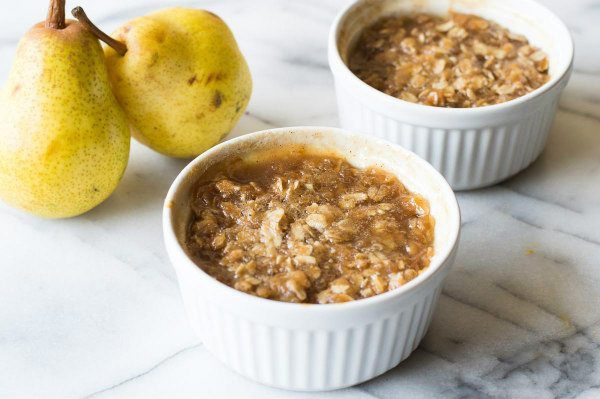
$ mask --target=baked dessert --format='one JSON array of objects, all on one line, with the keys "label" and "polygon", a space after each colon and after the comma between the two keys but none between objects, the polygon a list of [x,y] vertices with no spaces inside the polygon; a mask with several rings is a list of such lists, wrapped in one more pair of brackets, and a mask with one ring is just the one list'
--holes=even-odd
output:
[{"label": "baked dessert", "polygon": [[531,45],[525,36],[513,33],[496,23],[475,15],[452,13],[445,17],[422,13],[409,15],[394,15],[382,18],[362,32],[349,55],[348,65],[352,72],[367,84],[385,93],[406,101],[433,106],[462,108],[477,107],[501,103],[524,95],[540,87],[549,80],[547,55],[541,50]]},{"label": "baked dessert", "polygon": [[224,161],[211,167],[195,185],[191,202],[192,214],[187,235],[187,252],[203,270],[223,283],[249,294],[285,302],[324,303],[344,302],[373,296],[399,287],[419,275],[428,265],[433,254],[434,222],[425,199],[407,190],[394,175],[376,167],[358,169],[334,154],[321,154],[302,148],[253,153],[251,157]]}]

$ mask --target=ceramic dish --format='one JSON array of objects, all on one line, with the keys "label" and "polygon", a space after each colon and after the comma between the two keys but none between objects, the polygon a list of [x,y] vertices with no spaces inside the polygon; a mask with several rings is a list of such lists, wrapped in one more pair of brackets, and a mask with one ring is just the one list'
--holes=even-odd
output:
[{"label": "ceramic dish", "polygon": [[[537,158],[543,149],[555,114],[559,97],[570,76],[573,58],[573,44],[568,30],[561,20],[543,6],[531,0],[489,0],[483,1],[461,0],[359,0],[344,9],[335,20],[329,35],[329,63],[335,81],[340,123],[343,128],[354,129],[401,145],[427,160],[444,176],[453,188],[459,190],[483,187],[499,182],[521,171]],[[539,88],[523,96],[503,103],[477,108],[441,108],[407,102],[380,92],[360,80],[346,66],[347,55],[361,31],[382,16],[398,13],[425,12],[444,15],[449,10],[478,15],[498,23],[513,32],[525,35],[530,43],[540,48],[548,54],[550,80]]]},{"label": "ceramic dish", "polygon": [[[455,196],[443,177],[427,163],[412,153],[389,142],[333,128],[313,127],[295,127],[262,131],[236,138],[218,145],[199,156],[182,171],[172,185],[166,197],[163,215],[164,239],[169,256],[176,272],[184,304],[192,327],[207,349],[230,368],[247,377],[267,385],[296,390],[329,390],[353,385],[372,378],[394,367],[414,350],[426,332],[445,277],[453,263],[460,229],[460,216]],[[222,284],[207,274],[190,259],[185,250],[185,236],[190,214],[190,187],[210,165],[230,157],[260,149],[283,148],[290,144],[301,144],[341,155],[356,167],[379,166],[394,174],[413,192],[423,195],[430,203],[431,214],[435,219],[434,255],[428,268],[416,278],[397,289],[370,298],[338,304],[314,305],[286,303],[251,296]]]}]

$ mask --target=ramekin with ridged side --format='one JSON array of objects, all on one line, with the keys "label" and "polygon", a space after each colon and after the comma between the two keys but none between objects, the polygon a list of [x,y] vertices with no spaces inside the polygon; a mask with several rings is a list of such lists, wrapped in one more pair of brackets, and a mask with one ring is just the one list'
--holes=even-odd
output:
[{"label": "ramekin with ridged side", "polygon": [[[386,141],[333,128],[311,127],[297,127],[269,130],[246,135],[220,144],[196,158],[176,178],[166,197],[163,215],[164,239],[169,256],[176,272],[184,304],[192,327],[207,349],[233,370],[260,383],[287,389],[310,391],[329,390],[354,385],[386,372],[408,356],[417,346],[427,330],[445,278],[454,260],[460,229],[460,214],[454,193],[443,177],[426,162],[407,150]],[[337,304],[310,305],[279,302],[248,295],[221,283],[207,274],[189,258],[185,249],[185,237],[190,215],[190,201],[192,185],[207,168],[217,162],[259,149],[281,148],[283,152],[289,144],[301,144],[342,156],[356,167],[378,166],[396,175],[410,190],[423,196],[429,201],[431,214],[435,219],[434,255],[428,268],[413,280],[395,290],[365,299]]]},{"label": "ramekin with ridged side", "polygon": [[[334,77],[341,128],[356,130],[396,143],[414,152],[432,164],[447,180],[454,190],[473,189],[495,184],[523,170],[538,157],[544,148],[560,96],[571,74],[573,57],[573,42],[568,30],[562,21],[545,7],[532,0],[358,0],[342,11],[335,20],[330,32],[328,51],[329,64]],[[346,64],[347,56],[361,31],[382,16],[398,13],[427,12],[442,15],[450,10],[478,15],[496,22],[513,32],[525,35],[532,44],[540,48],[548,54],[550,80],[539,88],[523,96],[504,103],[476,108],[449,108],[435,107],[407,102],[381,92],[363,82],[350,71]]]}]

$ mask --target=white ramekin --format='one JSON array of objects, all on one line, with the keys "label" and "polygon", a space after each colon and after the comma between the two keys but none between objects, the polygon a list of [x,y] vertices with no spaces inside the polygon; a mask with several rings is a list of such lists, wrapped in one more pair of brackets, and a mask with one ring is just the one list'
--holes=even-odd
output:
[{"label": "white ramekin", "polygon": [[[428,326],[444,280],[453,262],[460,228],[459,209],[453,192],[441,175],[416,155],[388,142],[334,128],[314,127],[296,127],[268,130],[239,137],[218,145],[199,156],[182,171],[172,185],[166,197],[163,216],[164,237],[168,253],[177,275],[184,304],[192,327],[207,349],[230,368],[247,377],[267,385],[296,390],[329,390],[353,385],[377,376],[394,367],[417,347]],[[414,280],[393,291],[366,299],[342,304],[314,305],[285,303],[259,298],[240,292],[217,281],[201,270],[187,255],[183,243],[190,213],[189,203],[191,187],[199,175],[215,162],[258,149],[278,147],[284,151],[287,144],[300,144],[339,154],[358,167],[376,165],[396,174],[409,189],[428,198],[435,222],[434,256],[428,269]]]},{"label": "white ramekin", "polygon": [[[328,58],[335,82],[340,124],[344,128],[359,131],[394,142],[416,153],[434,166],[456,190],[479,188],[499,182],[526,168],[543,150],[555,113],[560,94],[567,83],[572,69],[573,51],[572,39],[566,26],[549,10],[532,0],[358,0],[342,11],[335,20],[330,32]],[[442,14],[450,10],[474,14],[496,21],[514,32],[524,34],[532,44],[541,48],[549,55],[551,80],[538,89],[526,95],[504,103],[485,107],[464,109],[434,107],[406,102],[383,93],[364,83],[349,70],[345,63],[348,51],[352,46],[361,30],[382,16],[393,13],[426,12]]]}]

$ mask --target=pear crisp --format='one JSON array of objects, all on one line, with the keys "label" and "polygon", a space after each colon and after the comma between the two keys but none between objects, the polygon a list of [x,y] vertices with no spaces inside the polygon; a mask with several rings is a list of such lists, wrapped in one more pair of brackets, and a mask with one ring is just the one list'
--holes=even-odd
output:
[{"label": "pear crisp", "polygon": [[370,297],[397,288],[418,276],[429,264],[433,254],[434,220],[429,211],[428,201],[406,189],[394,175],[375,167],[358,169],[339,157],[302,151],[259,154],[254,160],[238,158],[213,165],[194,186],[191,201],[192,213],[187,233],[187,251],[194,261],[209,275],[238,290],[261,297],[286,302],[327,304],[350,301]]},{"label": "pear crisp", "polygon": [[477,107],[501,103],[524,95],[540,87],[549,80],[549,63],[547,55],[541,50],[531,45],[525,37],[511,32],[496,23],[474,15],[454,13],[444,17],[422,14],[389,16],[381,19],[363,31],[349,56],[349,67],[353,73],[366,83],[382,92],[406,101],[433,106],[462,108]]}]

